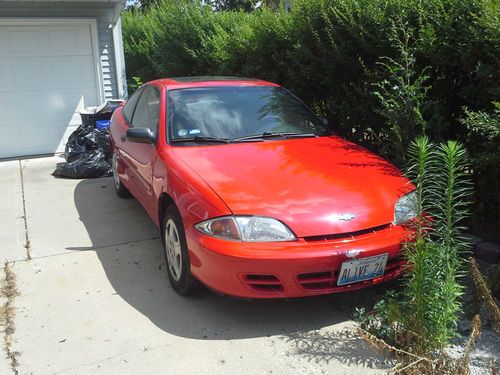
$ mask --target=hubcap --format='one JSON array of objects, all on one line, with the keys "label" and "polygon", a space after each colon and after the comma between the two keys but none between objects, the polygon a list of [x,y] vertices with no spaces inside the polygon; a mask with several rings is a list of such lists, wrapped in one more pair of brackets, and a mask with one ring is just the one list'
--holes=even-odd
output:
[{"label": "hubcap", "polygon": [[172,278],[176,281],[180,280],[182,269],[182,261],[181,246],[177,228],[174,221],[171,219],[169,219],[166,224],[165,231],[165,248],[167,257],[168,265],[167,265]]},{"label": "hubcap", "polygon": [[120,182],[118,174],[118,165],[116,153],[113,153],[112,162],[112,166],[113,180],[116,188],[118,189],[120,185]]}]

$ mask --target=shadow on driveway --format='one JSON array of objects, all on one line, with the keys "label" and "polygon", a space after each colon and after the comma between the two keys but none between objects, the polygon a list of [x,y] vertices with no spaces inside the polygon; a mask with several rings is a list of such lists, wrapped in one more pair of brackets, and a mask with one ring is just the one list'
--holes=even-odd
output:
[{"label": "shadow on driveway", "polygon": [[[109,281],[118,295],[162,330],[177,336],[194,339],[227,340],[282,335],[284,340],[293,344],[297,353],[302,354],[317,362],[328,361],[335,357],[342,362],[372,365],[373,354],[360,339],[349,338],[341,342],[341,334],[332,336],[332,330],[320,329],[349,320],[342,311],[349,311],[349,307],[338,305],[351,303],[350,295],[313,297],[285,300],[248,300],[221,296],[207,290],[194,297],[180,297],[171,288],[168,281],[158,230],[140,204],[134,199],[123,200],[115,196],[111,179],[101,179],[98,184],[93,180],[83,180],[75,187],[74,200],[80,217],[92,241],[92,248],[75,248],[71,250],[91,250],[96,252]],[[372,293],[357,292],[354,301],[367,303]]]},{"label": "shadow on driveway", "polygon": [[[171,288],[166,274],[165,265],[161,244],[156,227],[140,204],[134,198],[123,201],[115,196],[111,180],[103,179],[101,185],[84,180],[75,187],[74,199],[79,215],[92,241],[92,248],[82,248],[95,251],[112,286],[121,297],[137,310],[141,312],[160,328],[175,335],[192,338],[201,338],[205,336],[223,339],[246,338],[318,329],[347,319],[323,297],[287,300],[248,300],[221,296],[207,290],[194,297],[180,297]],[[113,242],[105,239],[106,234],[115,240],[116,245],[101,247]],[[134,224],[126,224],[127,220]]]}]

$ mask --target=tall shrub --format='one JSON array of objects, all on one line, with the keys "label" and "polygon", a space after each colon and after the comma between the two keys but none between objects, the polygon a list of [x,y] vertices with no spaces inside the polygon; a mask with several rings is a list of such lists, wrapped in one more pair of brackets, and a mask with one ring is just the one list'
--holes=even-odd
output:
[{"label": "tall shrub", "polygon": [[387,127],[382,128],[382,132],[378,133],[372,132],[378,147],[385,155],[400,165],[405,160],[405,152],[411,140],[420,135],[425,134],[426,122],[423,116],[423,108],[427,101],[427,92],[430,88],[425,84],[429,77],[425,72],[426,68],[421,72],[417,72],[416,65],[415,48],[412,44],[411,29],[405,24],[399,24],[395,22],[392,27],[389,39],[395,47],[398,53],[396,57],[382,57],[378,63],[379,67],[377,75],[381,77],[380,81],[373,84],[374,88],[373,94],[378,98],[379,106],[374,110],[386,120]]},{"label": "tall shrub", "polygon": [[[405,246],[405,253],[408,260],[408,270],[404,277],[404,288],[398,295],[390,297],[387,305],[381,316],[384,326],[390,327],[385,333],[387,339],[406,350],[419,355],[432,356],[435,350],[443,349],[456,334],[456,327],[461,309],[460,297],[463,289],[460,283],[465,267],[463,254],[469,247],[462,237],[462,224],[469,212],[471,185],[469,179],[469,168],[466,150],[461,144],[455,141],[449,141],[436,146],[425,136],[418,138],[410,144],[408,154],[408,176],[413,180],[417,190],[417,219],[409,225],[414,226],[416,235]],[[372,321],[364,321],[367,329],[379,328]]]}]

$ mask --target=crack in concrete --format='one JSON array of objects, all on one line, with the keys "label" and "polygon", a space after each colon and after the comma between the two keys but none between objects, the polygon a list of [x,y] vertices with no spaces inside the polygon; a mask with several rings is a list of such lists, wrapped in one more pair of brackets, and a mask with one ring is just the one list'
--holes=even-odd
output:
[{"label": "crack in concrete", "polygon": [[27,260],[31,260],[31,246],[29,236],[27,220],[26,206],[25,199],[24,179],[23,172],[23,167],[20,159],[19,162],[20,177],[21,183],[22,198],[23,206],[23,216],[25,231],[25,242],[24,246],[26,250],[26,256]]},{"label": "crack in concrete", "polygon": [[3,328],[3,347],[7,358],[10,359],[10,366],[14,374],[17,375],[18,358],[20,353],[12,350],[13,337],[15,330],[15,324],[14,320],[15,314],[14,301],[15,297],[19,294],[16,285],[16,277],[9,263],[5,262],[3,267],[4,277],[0,291],[0,295],[5,299],[5,303],[0,308],[0,324]]}]

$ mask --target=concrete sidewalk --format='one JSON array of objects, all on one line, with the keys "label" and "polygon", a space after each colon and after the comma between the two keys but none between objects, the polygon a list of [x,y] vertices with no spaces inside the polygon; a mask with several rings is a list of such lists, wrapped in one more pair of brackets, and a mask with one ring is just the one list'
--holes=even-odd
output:
[{"label": "concrete sidewalk", "polygon": [[0,373],[39,374],[194,374],[368,374],[384,372],[376,366],[383,361],[359,338],[342,336],[341,331],[354,325],[342,312],[348,303],[363,294],[276,301],[243,300],[220,296],[208,291],[191,298],[179,297],[171,288],[166,277],[164,261],[157,229],[135,199],[122,200],[115,196],[111,179],[78,180],[56,179],[50,175],[60,158],[53,157],[28,160],[0,162],[0,234],[2,241],[1,257],[16,275],[19,294],[12,302],[15,308],[13,341],[10,348],[18,362],[12,370],[10,359],[3,358],[0,364]]}]

